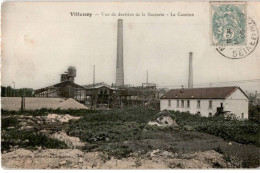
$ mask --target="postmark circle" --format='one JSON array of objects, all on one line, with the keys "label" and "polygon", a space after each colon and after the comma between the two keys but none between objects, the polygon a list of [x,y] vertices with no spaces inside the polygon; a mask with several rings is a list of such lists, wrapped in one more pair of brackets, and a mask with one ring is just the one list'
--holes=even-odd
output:
[{"label": "postmark circle", "polygon": [[[235,46],[225,45],[227,46],[220,46],[215,49],[222,55],[227,58],[234,59],[238,59],[246,57],[254,51],[258,44],[259,36],[258,30],[256,25],[254,21],[250,18],[248,18],[247,21],[247,32],[246,36],[247,41],[245,45]],[[228,32],[229,33],[225,36],[228,37],[232,37],[232,32]],[[229,28],[229,31],[233,28],[226,27]]]}]

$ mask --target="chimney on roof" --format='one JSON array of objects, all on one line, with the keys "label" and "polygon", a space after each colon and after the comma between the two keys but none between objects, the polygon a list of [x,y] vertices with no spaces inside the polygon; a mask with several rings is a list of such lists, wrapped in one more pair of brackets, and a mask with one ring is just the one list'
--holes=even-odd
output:
[{"label": "chimney on roof", "polygon": [[193,54],[191,51],[189,54],[189,69],[188,84],[188,88],[193,88],[193,68],[192,64]]}]

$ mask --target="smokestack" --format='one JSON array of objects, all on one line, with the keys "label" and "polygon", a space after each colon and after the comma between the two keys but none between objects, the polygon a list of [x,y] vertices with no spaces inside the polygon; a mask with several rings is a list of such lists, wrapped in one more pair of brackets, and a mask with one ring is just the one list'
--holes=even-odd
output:
[{"label": "smokestack", "polygon": [[123,60],[123,21],[122,19],[118,19],[118,24],[117,41],[117,56],[116,73],[116,80],[115,85],[118,86],[124,86],[124,77]]},{"label": "smokestack", "polygon": [[192,58],[193,54],[191,51],[189,54],[189,69],[188,84],[188,88],[193,88],[193,73]]}]

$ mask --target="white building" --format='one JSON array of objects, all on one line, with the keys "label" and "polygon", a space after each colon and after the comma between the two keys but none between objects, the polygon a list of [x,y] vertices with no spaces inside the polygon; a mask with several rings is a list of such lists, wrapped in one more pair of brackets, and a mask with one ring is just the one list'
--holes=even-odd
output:
[{"label": "white building", "polygon": [[248,119],[248,112],[249,100],[246,94],[238,87],[212,87],[208,88],[203,88],[173,89],[169,91],[160,98],[160,110],[173,110],[183,112],[189,112],[192,114],[198,114],[208,117],[213,116],[221,112],[229,112],[234,114],[240,119]]}]

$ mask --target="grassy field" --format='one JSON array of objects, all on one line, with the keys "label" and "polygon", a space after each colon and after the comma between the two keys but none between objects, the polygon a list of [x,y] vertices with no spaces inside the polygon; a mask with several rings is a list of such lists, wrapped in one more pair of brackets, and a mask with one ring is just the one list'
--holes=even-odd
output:
[{"label": "grassy field", "polygon": [[[107,154],[108,157],[112,157],[121,158],[130,156],[134,153],[144,154],[152,150],[160,149],[180,154],[201,151],[214,150],[224,155],[228,161],[234,156],[242,160],[243,167],[256,167],[260,165],[259,146],[259,140],[260,124],[255,122],[247,121],[228,120],[221,117],[215,118],[207,118],[180,112],[171,112],[172,116],[176,121],[179,126],[164,128],[147,125],[149,121],[154,120],[158,117],[157,111],[141,107],[128,107],[130,108],[115,109],[103,111],[79,110],[48,110],[44,109],[37,111],[16,112],[2,111],[2,150],[8,150],[10,146],[15,146],[27,148],[33,148],[36,146],[41,146],[45,148],[67,148],[66,144],[57,140],[51,139],[36,131],[30,131],[25,133],[19,130],[20,125],[12,115],[21,115],[44,116],[50,113],[63,114],[68,114],[81,117],[78,121],[71,121],[62,127],[69,136],[75,136],[80,138],[80,140],[88,143],[82,150],[89,151],[100,151]],[[228,145],[231,140],[233,145]],[[242,144],[251,144],[249,145],[240,145]]]},{"label": "grassy field", "polygon": [[257,146],[260,147],[260,124],[255,121],[246,120],[244,121],[226,119],[222,117],[211,117],[213,118],[202,117],[198,115],[192,115],[188,113],[178,112],[172,111],[176,118],[177,123],[183,128],[185,129],[189,128],[197,131],[202,132],[208,133],[213,135],[218,136],[226,140],[233,141],[244,144],[252,144]]}]

